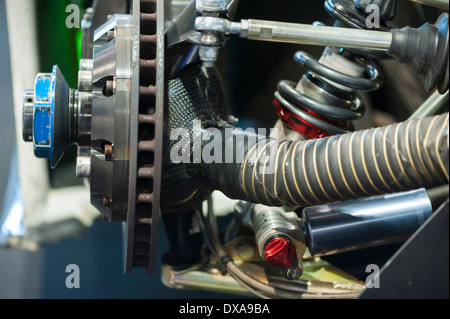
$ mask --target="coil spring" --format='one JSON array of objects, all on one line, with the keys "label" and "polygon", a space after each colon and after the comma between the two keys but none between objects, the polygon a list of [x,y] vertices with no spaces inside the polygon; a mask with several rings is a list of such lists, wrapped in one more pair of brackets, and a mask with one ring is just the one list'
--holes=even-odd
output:
[{"label": "coil spring", "polygon": [[[315,85],[314,92],[308,92],[310,87],[301,92],[295,88],[296,84],[291,81],[283,80],[278,83],[274,102],[283,121],[290,127],[298,131],[309,138],[321,137],[349,132],[354,130],[353,121],[361,118],[364,114],[365,108],[358,93],[344,90],[338,87],[338,85],[351,90],[369,92],[379,89],[383,83],[383,75],[369,53],[366,55],[342,49],[338,53],[345,58],[365,65],[365,71],[366,77],[348,75],[325,65],[303,51],[295,52],[294,59],[299,65],[308,70],[301,81],[308,81]],[[323,92],[320,94],[331,97],[329,99],[317,99],[317,92]],[[341,21],[342,16],[334,16]],[[319,26],[324,24],[317,22],[314,24]],[[331,49],[327,48],[324,53]],[[315,96],[311,97],[307,93]]]}]

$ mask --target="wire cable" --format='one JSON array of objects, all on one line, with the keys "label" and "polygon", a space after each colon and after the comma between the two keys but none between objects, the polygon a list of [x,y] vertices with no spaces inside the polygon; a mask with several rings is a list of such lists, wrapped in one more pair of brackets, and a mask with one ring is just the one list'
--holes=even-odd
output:
[{"label": "wire cable", "polygon": [[[250,276],[242,271],[234,262],[230,257],[226,259],[226,268],[232,277],[236,279],[239,283],[243,283],[244,287],[248,288],[259,297],[270,298],[276,298],[297,299],[303,296],[296,291],[294,295],[291,290],[276,288],[266,284]],[[211,236],[211,242],[220,259],[228,256],[220,242],[216,218],[213,211],[212,198],[208,197],[208,210],[207,214]]]}]

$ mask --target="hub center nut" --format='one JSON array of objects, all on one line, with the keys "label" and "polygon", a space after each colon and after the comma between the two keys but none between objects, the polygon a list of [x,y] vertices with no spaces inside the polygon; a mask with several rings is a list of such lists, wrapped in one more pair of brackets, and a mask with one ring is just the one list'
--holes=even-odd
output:
[{"label": "hub center nut", "polygon": [[51,73],[38,73],[35,80],[34,90],[25,90],[23,97],[22,120],[22,132],[23,140],[27,142],[33,142],[35,156],[49,159],[51,167],[54,169],[71,142],[70,130],[71,100],[73,104],[74,99],[70,99],[71,95],[77,91],[70,89],[59,68],[55,65]]}]

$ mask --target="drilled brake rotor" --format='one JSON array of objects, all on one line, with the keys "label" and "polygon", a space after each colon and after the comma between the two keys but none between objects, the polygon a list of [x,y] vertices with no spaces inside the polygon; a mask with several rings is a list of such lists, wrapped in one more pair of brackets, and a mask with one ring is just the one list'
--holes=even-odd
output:
[{"label": "drilled brake rotor", "polygon": [[132,100],[130,118],[130,148],[128,209],[125,238],[125,272],[130,273],[132,268],[139,267],[145,268],[148,273],[153,273],[155,265],[160,207],[159,203],[161,183],[162,141],[164,98],[164,0],[133,0],[133,67],[133,76],[131,96]]}]

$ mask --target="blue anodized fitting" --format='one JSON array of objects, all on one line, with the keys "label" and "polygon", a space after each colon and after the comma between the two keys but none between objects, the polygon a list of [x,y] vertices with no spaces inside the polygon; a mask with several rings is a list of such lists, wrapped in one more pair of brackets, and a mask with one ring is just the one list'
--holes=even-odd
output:
[{"label": "blue anodized fitting", "polygon": [[27,90],[24,94],[23,117],[23,136],[25,141],[33,141],[34,154],[38,157],[50,159],[51,168],[55,167],[70,143],[69,128],[69,119],[70,115],[69,96],[72,92],[57,65],[54,65],[52,73],[38,73],[35,79],[34,90]]}]

